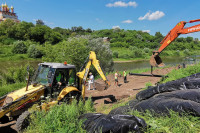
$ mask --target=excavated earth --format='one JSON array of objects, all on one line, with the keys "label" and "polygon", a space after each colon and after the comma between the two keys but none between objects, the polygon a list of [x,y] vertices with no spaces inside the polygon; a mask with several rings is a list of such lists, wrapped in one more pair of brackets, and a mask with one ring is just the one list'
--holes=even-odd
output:
[{"label": "excavated earth", "polygon": [[[103,86],[101,86],[105,83],[101,80],[103,79],[99,79],[95,81],[96,86],[96,90],[86,90],[86,97],[91,97],[94,102],[95,107],[97,108],[100,106],[117,103],[116,102],[124,99],[129,97],[133,97],[143,88],[145,88],[146,84],[146,83],[150,83],[153,85],[154,85],[160,81],[161,77],[142,76],[140,76],[128,75],[127,78],[128,83],[124,83],[123,78],[123,76],[119,77],[119,86],[115,85],[114,76],[114,74],[111,74],[107,76],[107,77],[111,84],[111,86],[107,89],[105,91]],[[164,75],[168,74],[171,70],[175,69],[175,67],[169,67],[171,68],[155,69],[153,72],[153,74],[158,75]],[[150,72],[146,72],[142,74],[150,74]],[[111,106],[113,105],[108,105]]]},{"label": "excavated earth", "polygon": [[[86,98],[91,97],[94,102],[95,109],[96,108],[103,106],[111,106],[117,102],[121,100],[126,99],[130,97],[134,97],[142,88],[145,88],[146,83],[150,83],[153,85],[160,81],[161,77],[140,76],[127,75],[127,81],[129,82],[125,83],[123,81],[123,76],[119,77],[119,86],[115,85],[114,78],[114,74],[111,74],[107,76],[107,77],[111,84],[111,85],[108,89],[104,90],[104,83],[101,78],[95,81],[96,86],[96,90],[86,90]],[[12,121],[12,122],[5,124],[0,124],[0,133],[14,133],[16,132],[15,127],[15,121]],[[171,70],[176,69],[175,67],[169,67],[171,68],[155,69],[153,72],[153,74],[158,75],[164,75],[168,74]],[[142,74],[150,74],[150,72],[146,72]],[[88,87],[87,85],[86,88]]]}]

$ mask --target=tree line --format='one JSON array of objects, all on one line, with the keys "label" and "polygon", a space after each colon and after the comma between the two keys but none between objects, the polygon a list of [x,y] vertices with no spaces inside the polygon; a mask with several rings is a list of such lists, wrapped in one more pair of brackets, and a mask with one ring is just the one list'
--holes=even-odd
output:
[{"label": "tree line", "polygon": [[[121,48],[126,48],[131,52],[128,54],[120,54],[120,50],[111,52],[114,58],[137,58],[137,57],[141,58],[152,55],[152,51],[161,46],[159,44],[164,37],[160,32],[156,32],[155,35],[150,35],[149,33],[140,31],[132,30],[126,30],[117,28],[115,29],[91,30],[90,28],[85,29],[81,26],[76,27],[72,27],[69,29],[57,27],[53,28],[48,27],[42,20],[37,20],[35,24],[28,22],[23,21],[18,23],[16,23],[9,19],[0,23],[0,45],[8,45],[13,47],[13,53],[18,54],[27,54],[31,58],[42,58],[43,56],[47,56],[45,50],[48,43],[48,47],[56,45],[54,49],[58,46],[64,42],[68,42],[69,39],[76,38],[81,38],[79,37],[88,38],[85,36],[89,36],[90,40],[93,39],[108,37],[110,40],[108,41],[110,49]],[[193,54],[194,50],[200,50],[200,44],[198,38],[189,37],[183,38],[184,37],[179,37],[164,50],[173,51],[173,55],[180,55],[182,50],[187,55]],[[164,55],[170,55],[172,52],[165,52]],[[103,42],[100,44],[104,44]]]}]

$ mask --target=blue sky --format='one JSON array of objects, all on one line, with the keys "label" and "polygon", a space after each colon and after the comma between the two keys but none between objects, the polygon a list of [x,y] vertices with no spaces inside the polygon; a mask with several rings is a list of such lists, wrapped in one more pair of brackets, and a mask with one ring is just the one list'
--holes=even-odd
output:
[{"label": "blue sky", "polygon": [[[199,11],[200,9],[200,0],[1,0],[2,4],[6,2],[9,6],[13,5],[17,14],[19,19],[22,21],[32,22],[35,23],[35,20],[39,19],[44,20],[45,24],[53,28],[54,27],[70,28],[73,26],[81,26],[86,29],[86,28],[90,28],[94,30],[106,29],[110,29],[117,26],[122,29],[139,30],[146,31],[153,35],[158,31],[165,35],[180,21],[187,21],[195,19],[200,19]],[[192,33],[186,36],[191,36],[196,38],[200,38],[200,33]],[[200,23],[194,23],[186,25],[187,27]]]}]

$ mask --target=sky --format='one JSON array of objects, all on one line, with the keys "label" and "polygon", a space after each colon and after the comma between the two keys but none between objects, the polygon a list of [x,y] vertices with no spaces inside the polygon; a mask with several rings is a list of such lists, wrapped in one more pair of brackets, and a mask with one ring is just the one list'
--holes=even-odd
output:
[{"label": "sky", "polygon": [[[14,5],[14,11],[17,13],[19,20],[24,21],[31,22],[35,23],[36,20],[40,19],[44,21],[46,25],[50,26],[51,28],[58,27],[66,28],[70,28],[74,26],[81,26],[85,29],[90,28],[93,30],[110,29],[117,27],[121,29],[130,30],[139,30],[150,33],[151,35],[155,35],[156,32],[161,32],[165,36],[178,22],[183,21],[187,21],[196,19],[200,19],[199,11],[200,9],[200,0],[0,0],[2,4],[6,2],[9,7]],[[182,37],[191,36],[195,38],[200,38],[200,32],[195,33],[191,33],[186,35],[181,35]],[[196,22],[198,23],[186,24],[186,27],[189,27],[200,23],[200,22]]]}]

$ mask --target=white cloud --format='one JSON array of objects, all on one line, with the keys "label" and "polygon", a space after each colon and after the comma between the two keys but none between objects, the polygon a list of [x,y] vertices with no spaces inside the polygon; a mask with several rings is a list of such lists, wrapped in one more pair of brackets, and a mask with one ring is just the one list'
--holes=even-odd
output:
[{"label": "white cloud", "polygon": [[158,11],[151,13],[151,11],[148,12],[148,14],[147,12],[143,18],[142,16],[137,19],[140,20],[146,20],[144,19],[151,20],[156,20],[161,18],[166,15],[163,13],[165,12],[159,11]]},{"label": "white cloud", "polygon": [[95,19],[98,23],[102,23],[103,21],[101,19],[97,18]]},{"label": "white cloud", "polygon": [[120,29],[120,26],[113,26],[112,29]]},{"label": "white cloud", "polygon": [[126,20],[122,21],[122,23],[126,23],[129,24],[134,22],[131,20]]},{"label": "white cloud", "polygon": [[142,30],[142,32],[145,32],[150,33],[150,30]]},{"label": "white cloud", "polygon": [[131,1],[127,3],[121,1],[117,1],[113,3],[110,3],[106,4],[106,7],[129,7],[127,6],[137,7],[138,4],[136,2],[132,1]]}]

